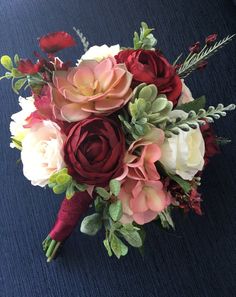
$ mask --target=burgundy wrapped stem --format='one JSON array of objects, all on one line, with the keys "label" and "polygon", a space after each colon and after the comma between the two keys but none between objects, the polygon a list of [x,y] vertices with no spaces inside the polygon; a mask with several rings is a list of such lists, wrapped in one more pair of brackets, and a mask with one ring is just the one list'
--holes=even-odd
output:
[{"label": "burgundy wrapped stem", "polygon": [[65,198],[62,203],[59,210],[56,221],[51,231],[48,236],[43,243],[44,250],[48,259],[48,262],[53,259],[58,248],[63,241],[70,236],[77,224],[82,215],[88,210],[89,206],[92,201],[92,197],[86,192],[78,192],[69,200]]}]

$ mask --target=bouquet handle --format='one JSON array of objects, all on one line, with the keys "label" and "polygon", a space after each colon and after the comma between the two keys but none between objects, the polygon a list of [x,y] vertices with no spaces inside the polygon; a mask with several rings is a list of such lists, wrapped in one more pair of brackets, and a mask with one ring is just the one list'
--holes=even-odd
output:
[{"label": "bouquet handle", "polygon": [[67,239],[73,231],[82,215],[88,210],[89,206],[92,201],[92,197],[87,192],[79,192],[75,193],[73,197],[69,200],[65,198],[62,202],[60,208],[58,212],[57,218],[55,223],[49,234],[43,242],[43,249],[47,258],[47,263],[54,259],[59,248],[63,241]]}]

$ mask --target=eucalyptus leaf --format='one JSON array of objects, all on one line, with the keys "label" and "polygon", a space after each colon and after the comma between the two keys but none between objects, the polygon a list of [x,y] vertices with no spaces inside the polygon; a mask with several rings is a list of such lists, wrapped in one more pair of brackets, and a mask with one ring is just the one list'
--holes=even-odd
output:
[{"label": "eucalyptus leaf", "polygon": [[106,238],[103,242],[104,245],[107,251],[109,256],[111,257],[112,256],[112,252],[108,238],[107,240]]},{"label": "eucalyptus leaf", "polygon": [[109,213],[111,217],[113,220],[114,221],[119,221],[122,216],[122,204],[120,200],[117,200],[117,201],[111,204],[110,203],[109,209]]},{"label": "eucalyptus leaf", "polygon": [[113,195],[118,196],[118,195],[120,191],[120,182],[118,180],[114,179],[112,179],[109,183],[109,187],[111,192],[112,192]]},{"label": "eucalyptus leaf", "polygon": [[102,220],[100,214],[96,213],[93,214],[88,216],[87,216],[84,218],[81,224],[80,230],[81,232],[92,236],[96,234],[102,227]]},{"label": "eucalyptus leaf", "polygon": [[138,248],[142,246],[142,240],[140,236],[138,231],[134,230],[132,230],[130,231],[124,228],[122,228],[118,231],[123,235],[124,238],[131,246],[136,247]]},{"label": "eucalyptus leaf", "polygon": [[114,234],[112,234],[111,241],[111,248],[114,253],[119,260],[121,256],[125,256],[128,252],[128,247]]},{"label": "eucalyptus leaf", "polygon": [[100,196],[106,200],[110,198],[110,193],[105,190],[104,188],[100,187],[96,187],[96,191]]},{"label": "eucalyptus leaf", "polygon": [[174,223],[171,216],[170,209],[171,208],[168,208],[166,209],[160,213],[159,212],[159,217],[161,221],[161,223],[163,227],[164,228],[165,228],[169,229],[170,227],[174,229],[175,229]]}]

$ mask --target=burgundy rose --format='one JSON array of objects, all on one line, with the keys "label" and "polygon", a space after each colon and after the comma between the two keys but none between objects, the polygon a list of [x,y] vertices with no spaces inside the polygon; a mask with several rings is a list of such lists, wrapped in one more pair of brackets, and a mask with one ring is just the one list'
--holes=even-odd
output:
[{"label": "burgundy rose", "polygon": [[159,92],[167,95],[168,99],[174,103],[177,103],[178,97],[180,96],[182,88],[182,84],[180,79],[176,72],[175,68],[171,65],[169,63],[163,55],[159,51],[145,50],[134,50],[130,49],[119,52],[119,54],[115,56],[117,63],[125,63],[127,67],[129,72],[133,73],[133,86],[136,86],[140,83],[144,82],[148,84],[155,84],[157,87]]},{"label": "burgundy rose", "polygon": [[220,153],[220,150],[216,140],[216,137],[213,129],[211,125],[210,124],[206,124],[202,126],[201,127],[201,131],[204,139],[205,145],[205,153],[204,157],[205,161],[205,165],[209,163],[209,159],[215,155]]},{"label": "burgundy rose", "polygon": [[68,167],[69,172],[77,182],[92,185],[106,185],[110,179],[120,176],[123,171],[123,160],[125,148],[125,139],[121,129],[113,120],[103,117],[92,117],[81,121],[73,126],[70,130],[64,147],[65,157],[65,161]]}]

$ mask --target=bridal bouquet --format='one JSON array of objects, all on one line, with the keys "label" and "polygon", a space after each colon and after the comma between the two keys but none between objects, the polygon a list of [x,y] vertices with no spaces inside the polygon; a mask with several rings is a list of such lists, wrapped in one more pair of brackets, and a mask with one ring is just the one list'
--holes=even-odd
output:
[{"label": "bridal bouquet", "polygon": [[104,245],[109,255],[114,255],[118,258],[127,254],[129,245],[136,248],[141,248],[145,238],[144,225],[154,220],[165,228],[173,228],[172,211],[180,208],[185,212],[192,210],[201,216],[201,196],[198,190],[201,180],[202,172],[212,156],[219,152],[218,144],[228,140],[215,137],[211,123],[236,107],[233,103],[227,106],[219,104],[215,107],[206,105],[206,100],[204,96],[194,99],[184,79],[195,70],[204,68],[207,64],[207,59],[232,39],[234,35],[218,40],[216,33],[207,37],[202,47],[199,41],[191,46],[185,60],[181,55],[171,64],[160,49],[155,38],[146,23],[141,23],[140,33],[134,32],[133,48],[103,45],[89,47],[89,43],[80,30],[75,30],[83,47],[85,52],[77,61],[75,65],[60,60],[56,55],[58,51],[76,45],[75,39],[66,32],[54,32],[39,38],[39,46],[42,53],[35,52],[35,61],[20,58],[16,53],[13,60],[8,55],[1,56],[1,64],[7,71],[1,78],[10,79],[13,90],[18,94],[20,90],[29,88],[31,94],[28,98],[19,97],[19,104],[22,110],[12,115],[10,124],[11,138],[11,147],[20,149],[23,173],[33,186],[48,187],[56,194],[64,194],[65,198],[62,202],[55,224],[43,242],[43,249],[49,262],[54,258],[62,242],[69,237],[83,215],[80,231],[89,235],[94,235],[102,229],[104,233]]}]

